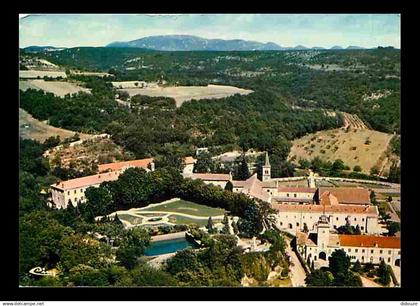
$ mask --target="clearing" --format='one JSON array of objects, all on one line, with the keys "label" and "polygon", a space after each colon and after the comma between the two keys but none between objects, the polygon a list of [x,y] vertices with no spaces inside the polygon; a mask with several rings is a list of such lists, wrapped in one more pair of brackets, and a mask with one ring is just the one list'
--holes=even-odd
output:
[{"label": "clearing", "polygon": [[357,165],[361,167],[363,173],[370,173],[370,169],[375,166],[380,170],[380,175],[386,176],[393,161],[400,158],[390,153],[389,142],[394,135],[367,129],[366,126],[357,116],[343,113],[345,126],[341,128],[316,132],[304,136],[293,141],[291,150],[289,154],[289,160],[296,156],[296,163],[301,159],[311,160],[316,157],[333,162],[337,159],[341,159],[344,163],[352,169]]},{"label": "clearing", "polygon": [[77,84],[61,81],[55,81],[33,80],[26,80],[24,81],[19,81],[19,88],[24,91],[30,88],[38,90],[42,90],[46,92],[50,92],[59,97],[63,97],[67,94],[73,94],[77,93],[81,91],[83,92],[90,93],[89,89],[76,85]]},{"label": "clearing", "polygon": [[20,70],[19,73],[19,78],[30,79],[34,79],[46,77],[58,78],[59,77],[63,78],[67,78],[66,72],[62,71],[56,71],[36,70]]},{"label": "clearing", "polygon": [[215,99],[222,98],[230,96],[237,94],[245,95],[249,94],[253,92],[252,90],[243,89],[231,86],[217,85],[211,85],[206,86],[187,86],[165,87],[156,87],[134,88],[128,88],[124,89],[130,96],[141,95],[156,97],[168,97],[173,98],[176,102],[176,106],[179,107],[181,106],[183,102],[195,99],[195,100],[206,99]]},{"label": "clearing", "polygon": [[[54,127],[45,123],[34,118],[28,113],[24,109],[19,108],[19,135],[24,139],[32,139],[36,140],[40,142],[44,142],[48,138],[52,136],[59,136],[62,141],[66,138],[74,136],[76,132],[60,128]],[[79,133],[80,139],[87,139],[92,137],[94,135]]]}]

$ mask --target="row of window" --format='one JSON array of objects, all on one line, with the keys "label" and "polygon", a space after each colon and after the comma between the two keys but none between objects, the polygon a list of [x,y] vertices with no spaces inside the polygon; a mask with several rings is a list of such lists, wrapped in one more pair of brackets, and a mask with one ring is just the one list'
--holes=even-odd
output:
[{"label": "row of window", "polygon": [[[379,254],[383,254],[383,250],[381,248],[379,251]],[[356,249],[358,248],[354,249],[354,253],[358,253],[358,249]],[[388,254],[391,255],[392,253],[392,251],[390,250],[388,250]],[[374,252],[374,248],[373,250],[372,248],[370,253],[373,254]],[[365,253],[365,249],[362,249],[361,252],[364,253]],[[349,247],[348,252],[351,253],[352,249],[351,250]],[[397,253],[400,254],[400,252]]]},{"label": "row of window", "polygon": [[[80,188],[79,190],[80,192],[84,192],[85,189],[84,188]],[[73,193],[76,194],[77,192],[77,188],[76,190],[75,188]],[[70,195],[70,191],[67,191],[67,195]]]}]

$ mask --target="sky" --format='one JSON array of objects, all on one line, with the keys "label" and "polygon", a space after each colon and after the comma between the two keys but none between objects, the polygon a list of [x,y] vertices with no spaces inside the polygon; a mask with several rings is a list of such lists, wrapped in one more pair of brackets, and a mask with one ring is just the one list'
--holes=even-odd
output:
[{"label": "sky", "polygon": [[92,46],[103,46],[114,41],[126,41],[138,39],[146,36],[179,34],[194,35],[206,38],[235,39],[253,40],[265,43],[273,42],[285,47],[290,47],[298,45],[329,48],[336,45],[346,47],[350,45],[370,48],[380,46],[392,46],[400,49],[400,14],[394,14],[171,14],[151,14],[107,15],[78,14],[70,15],[47,14],[42,15],[21,16],[19,26],[19,42],[21,48],[33,45],[63,47]]}]

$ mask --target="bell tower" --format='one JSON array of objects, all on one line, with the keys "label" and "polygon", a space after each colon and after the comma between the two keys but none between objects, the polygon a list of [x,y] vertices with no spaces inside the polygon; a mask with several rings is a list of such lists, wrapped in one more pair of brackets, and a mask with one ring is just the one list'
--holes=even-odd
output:
[{"label": "bell tower", "polygon": [[266,152],[265,161],[265,163],[263,167],[262,168],[262,182],[271,180],[271,166],[269,161],[268,152]]},{"label": "bell tower", "polygon": [[320,249],[324,250],[327,249],[329,241],[329,234],[330,226],[328,221],[328,217],[324,214],[325,215],[321,215],[319,220],[317,224],[317,245]]}]

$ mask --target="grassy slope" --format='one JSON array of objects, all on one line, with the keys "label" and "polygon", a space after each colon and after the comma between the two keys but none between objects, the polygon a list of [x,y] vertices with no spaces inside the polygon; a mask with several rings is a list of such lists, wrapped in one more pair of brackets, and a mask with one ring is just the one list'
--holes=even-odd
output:
[{"label": "grassy slope", "polygon": [[[381,157],[386,151],[392,135],[367,129],[359,130],[351,129],[348,133],[343,129],[333,129],[309,134],[293,141],[293,145],[289,154],[289,158],[296,156],[296,161],[302,158],[311,160],[317,156],[323,159],[331,161],[338,159],[343,160],[345,164],[352,168],[357,165],[361,166],[363,172],[368,173],[373,166],[377,164]],[[370,139],[370,144],[365,144],[366,139]],[[323,149],[326,153],[321,153]]]}]

